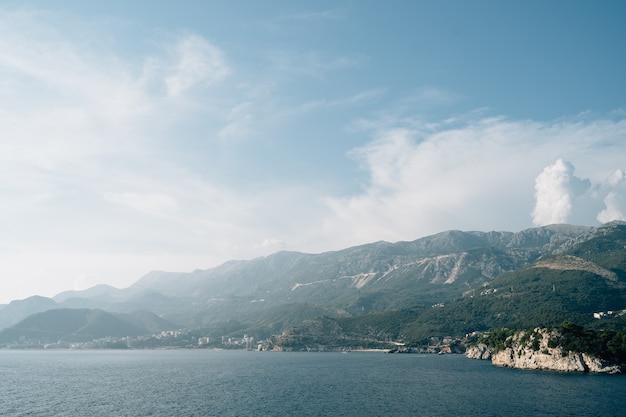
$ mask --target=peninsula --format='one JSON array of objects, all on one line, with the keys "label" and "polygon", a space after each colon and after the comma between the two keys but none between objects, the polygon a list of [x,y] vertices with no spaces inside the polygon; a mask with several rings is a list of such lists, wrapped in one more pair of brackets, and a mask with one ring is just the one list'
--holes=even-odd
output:
[{"label": "peninsula", "polygon": [[622,333],[608,330],[597,332],[569,323],[564,323],[556,328],[536,328],[529,330],[512,331],[504,329],[494,330],[482,335],[477,342],[466,351],[466,357],[474,359],[492,360],[492,365],[521,369],[547,370],[565,372],[581,372],[618,374],[626,371],[626,335]]}]

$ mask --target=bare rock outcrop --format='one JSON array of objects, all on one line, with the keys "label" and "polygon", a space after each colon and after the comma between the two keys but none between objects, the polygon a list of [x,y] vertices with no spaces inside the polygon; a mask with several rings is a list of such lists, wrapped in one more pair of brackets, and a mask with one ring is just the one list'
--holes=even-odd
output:
[{"label": "bare rock outcrop", "polygon": [[495,352],[485,344],[480,344],[469,349],[466,354],[468,358],[481,359],[491,359],[493,365],[521,369],[550,370],[564,372],[579,372],[608,373],[612,374],[625,372],[624,365],[609,362],[582,352],[564,352],[560,346],[550,347],[550,340],[560,335],[554,330],[537,328],[530,332],[522,331],[516,333],[508,339],[506,347]]},{"label": "bare rock outcrop", "polygon": [[491,359],[492,355],[492,349],[485,344],[479,344],[468,348],[466,352],[466,356],[471,359],[476,359],[487,360]]}]

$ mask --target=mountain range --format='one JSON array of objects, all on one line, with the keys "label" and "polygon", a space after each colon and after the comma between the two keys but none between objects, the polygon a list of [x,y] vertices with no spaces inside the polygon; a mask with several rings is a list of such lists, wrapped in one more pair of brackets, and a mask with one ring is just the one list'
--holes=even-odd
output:
[{"label": "mountain range", "polygon": [[[238,322],[237,330],[263,337],[283,333],[284,341],[328,325],[336,336],[349,340],[362,337],[415,340],[434,334],[462,334],[468,331],[496,326],[515,326],[558,323],[566,318],[594,325],[593,312],[626,309],[626,222],[613,222],[597,227],[554,225],[513,232],[448,231],[409,242],[378,242],[320,254],[309,254],[285,251],[246,261],[230,261],[214,268],[184,273],[155,271],[148,274],[129,287],[120,290],[103,284],[83,291],[67,291],[50,298],[35,296],[0,306],[0,342],[40,328],[36,323],[43,320],[47,329],[54,328],[63,313],[83,316],[72,328],[59,329],[59,333],[93,335],[102,333],[85,330],[86,323],[93,323],[94,317],[114,323],[87,328],[109,328],[112,337],[114,327],[135,335],[174,327],[205,328],[227,322]],[[616,316],[609,325],[619,327],[624,320]],[[138,325],[137,312],[151,323]]]}]

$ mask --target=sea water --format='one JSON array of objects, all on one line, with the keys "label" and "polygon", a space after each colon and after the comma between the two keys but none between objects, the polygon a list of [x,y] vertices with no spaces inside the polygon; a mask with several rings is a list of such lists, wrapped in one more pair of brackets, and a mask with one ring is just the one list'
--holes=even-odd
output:
[{"label": "sea water", "polygon": [[434,355],[363,353],[296,353],[199,350],[61,351],[6,351],[0,351],[0,415],[15,416],[384,416],[622,416],[626,415],[626,376],[610,375],[569,374],[496,368],[487,361],[470,360],[461,355]]}]

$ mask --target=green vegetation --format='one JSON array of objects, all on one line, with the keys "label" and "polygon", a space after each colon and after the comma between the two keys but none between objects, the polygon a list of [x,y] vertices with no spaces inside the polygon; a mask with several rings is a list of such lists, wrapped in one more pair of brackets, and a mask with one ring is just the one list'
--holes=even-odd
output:
[{"label": "green vegetation", "polygon": [[[566,356],[569,352],[576,352],[583,353],[609,361],[617,363],[626,363],[626,333],[610,330],[597,331],[569,322],[564,322],[557,326],[546,328],[552,335],[548,343],[548,348],[561,348],[562,355]],[[532,350],[539,351],[541,337],[535,329],[514,330],[503,328],[496,328],[484,333],[475,343],[485,344],[496,352],[513,347],[513,335],[523,334],[518,341],[522,346],[530,344]]]},{"label": "green vegetation", "polygon": [[[586,270],[566,270],[543,268],[527,268],[520,271],[508,273],[477,289],[468,291],[464,297],[434,306],[419,306],[401,310],[375,313],[354,317],[324,317],[336,324],[335,336],[341,340],[356,340],[364,338],[383,341],[398,340],[417,347],[428,337],[449,335],[459,337],[474,331],[485,331],[496,328],[527,329],[538,327],[555,327],[566,321],[596,331],[604,330],[606,335],[619,331],[626,331],[626,314],[601,320],[594,319],[594,311],[620,311],[626,307],[626,293],[622,281],[615,282]],[[533,340],[531,348],[539,350],[539,340]],[[304,334],[305,330],[296,326],[295,331]]]},{"label": "green vegetation", "polygon": [[149,334],[151,328],[159,323],[164,327],[169,324],[152,313],[140,312],[133,314],[114,314],[96,309],[55,309],[32,315],[14,326],[0,331],[0,343],[10,343],[21,339],[38,340],[45,343],[55,342],[62,340],[69,342],[76,342],[108,337],[118,337],[135,336]]},{"label": "green vegetation", "polygon": [[590,355],[604,359],[622,363],[626,363],[626,333],[610,330],[596,331],[582,327],[570,322],[565,322],[556,328],[557,332],[562,336],[549,340],[549,347],[553,348],[557,347],[561,347],[564,355],[569,351],[578,352],[584,352]]},{"label": "green vegetation", "polygon": [[[245,334],[259,341],[275,336],[285,346],[378,347],[401,341],[408,347],[424,346],[434,337],[460,338],[471,332],[493,329],[531,329],[537,327],[557,327],[566,322],[584,329],[570,339],[565,332],[562,343],[607,355],[621,355],[622,335],[626,330],[626,298],[626,223],[613,223],[596,228],[583,228],[565,225],[531,229],[519,233],[497,232],[488,233],[451,231],[409,242],[390,243],[380,242],[317,255],[283,252],[249,261],[233,261],[212,269],[188,274],[152,273],[132,287],[132,296],[121,297],[122,289],[93,301],[80,292],[59,301],[37,297],[0,307],[0,322],[4,317],[6,330],[0,331],[0,344],[22,339],[41,340],[87,340],[104,336],[146,335],[174,328],[186,329],[189,341],[158,339],[155,344],[173,343],[177,346],[193,344],[196,337],[209,337],[213,340]],[[492,342],[499,349],[506,344],[507,331],[492,331]],[[531,332],[524,335],[532,350],[540,349],[539,341]],[[611,311],[600,320],[594,318],[594,313]],[[600,348],[592,344],[594,337],[600,338]],[[134,313],[130,314],[111,314],[107,310]]]},{"label": "green vegetation", "polygon": [[484,344],[493,349],[494,353],[505,349],[511,347],[511,338],[516,332],[513,330],[503,328],[501,329],[495,328],[497,329],[492,329],[487,333],[484,334],[479,340],[479,342]]}]

